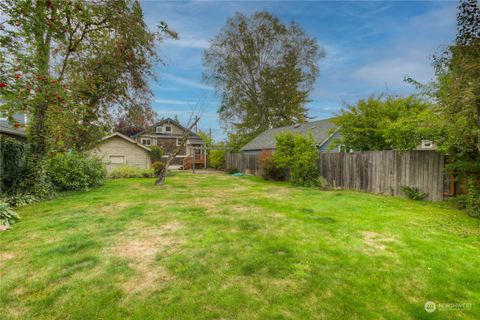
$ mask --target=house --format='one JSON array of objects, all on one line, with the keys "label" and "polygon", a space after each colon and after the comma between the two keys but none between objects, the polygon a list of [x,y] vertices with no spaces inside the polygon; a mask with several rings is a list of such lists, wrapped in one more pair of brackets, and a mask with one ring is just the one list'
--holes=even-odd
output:
[{"label": "house", "polygon": [[108,173],[112,172],[118,166],[126,165],[143,169],[147,169],[151,167],[150,150],[149,148],[136,142],[136,141],[120,133],[117,132],[103,138],[99,142],[94,148],[90,150],[90,154],[101,158],[107,169]]},{"label": "house", "polygon": [[317,146],[319,152],[336,152],[341,151],[341,147],[333,147],[332,145],[334,141],[340,137],[337,126],[329,119],[323,119],[325,120],[320,120],[271,129],[265,131],[249,142],[241,148],[242,154],[258,154],[263,150],[274,150],[276,147],[276,135],[283,132],[291,132],[295,134],[301,134],[306,136],[310,132],[311,132]]},{"label": "house", "polygon": [[[184,133],[187,128],[183,127],[180,123],[170,118],[165,118],[146,129],[131,137],[145,147],[158,146],[162,148],[167,155],[175,150],[180,144]],[[183,147],[172,163],[172,165],[182,166],[187,169],[194,159],[196,163],[203,165],[206,163],[206,153],[204,149],[206,144],[199,135],[192,131],[191,131],[185,145]],[[168,157],[166,154],[164,158]]]},{"label": "house", "polygon": [[0,113],[0,137],[2,136],[14,138],[21,141],[26,141],[26,133],[24,128],[28,120],[26,115],[21,113],[17,113],[13,115],[13,117],[18,125],[11,124],[5,114]]}]

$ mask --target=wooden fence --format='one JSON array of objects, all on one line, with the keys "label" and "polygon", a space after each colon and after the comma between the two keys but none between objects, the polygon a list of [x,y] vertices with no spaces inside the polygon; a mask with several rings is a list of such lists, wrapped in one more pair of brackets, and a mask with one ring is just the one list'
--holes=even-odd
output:
[{"label": "wooden fence", "polygon": [[[320,153],[317,165],[321,176],[325,177],[331,187],[337,188],[352,189],[383,194],[402,195],[401,186],[418,187],[420,191],[428,193],[426,200],[437,201],[443,200],[444,165],[445,159],[443,155],[434,151],[411,151],[407,152],[391,151],[372,151],[370,152],[336,153]],[[226,158],[226,167],[234,167],[243,172],[261,176],[262,170],[257,160],[257,155],[229,154]]]}]

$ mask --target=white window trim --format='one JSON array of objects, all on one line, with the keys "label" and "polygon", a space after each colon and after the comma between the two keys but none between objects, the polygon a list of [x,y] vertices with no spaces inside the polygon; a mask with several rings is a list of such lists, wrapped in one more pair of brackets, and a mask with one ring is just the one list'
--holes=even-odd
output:
[{"label": "white window trim", "polygon": [[158,126],[157,128],[156,126],[156,133],[163,133],[163,127],[162,126]]},{"label": "white window trim", "polygon": [[[168,133],[172,133],[172,126],[170,125],[166,125],[165,127],[165,131],[163,132]],[[169,128],[169,130],[166,129]]]},{"label": "white window trim", "polygon": [[[124,164],[126,163],[126,159],[125,155],[109,155],[109,163],[112,164]],[[113,163],[111,160],[112,157],[123,158],[123,162],[117,162]]]},{"label": "white window trim", "polygon": [[[145,146],[151,146],[151,139],[149,138],[141,138],[141,144]],[[149,143],[144,143],[144,141],[147,142]]]}]

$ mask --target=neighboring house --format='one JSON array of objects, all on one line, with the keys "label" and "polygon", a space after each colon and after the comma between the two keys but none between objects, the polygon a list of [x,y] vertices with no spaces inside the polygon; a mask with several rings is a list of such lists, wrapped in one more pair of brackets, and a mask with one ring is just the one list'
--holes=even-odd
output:
[{"label": "neighboring house", "polygon": [[26,141],[26,134],[24,128],[28,120],[26,115],[18,113],[13,115],[13,119],[21,126],[17,127],[13,124],[9,122],[8,118],[4,114],[0,113],[0,136],[4,136],[11,137],[17,139],[21,141]]},{"label": "neighboring house", "polygon": [[[176,150],[181,142],[184,133],[187,129],[179,123],[171,118],[167,118],[160,121],[148,128],[131,137],[139,143],[147,147],[154,146],[160,146],[166,154],[168,154]],[[195,159],[197,163],[204,163],[205,159],[205,151],[200,148],[205,148],[205,143],[199,135],[192,131],[189,135],[188,140],[172,163],[174,165],[185,165],[187,161],[191,160],[193,154],[195,153]]]},{"label": "neighboring house", "polygon": [[109,173],[119,166],[126,165],[143,169],[147,169],[151,167],[150,152],[149,148],[138,143],[134,140],[120,133],[116,132],[100,140],[98,144],[94,148],[90,150],[90,154],[100,157],[106,166],[108,173]]},{"label": "neighboring house", "polygon": [[341,147],[332,147],[333,142],[340,137],[338,130],[338,126],[331,122],[331,119],[324,119],[310,122],[272,129],[265,131],[249,142],[245,146],[241,148],[242,153],[247,154],[258,154],[263,150],[274,150],[276,147],[276,135],[283,132],[291,132],[295,134],[301,134],[307,136],[309,132],[311,132],[317,146],[319,152],[337,152],[341,150]]}]

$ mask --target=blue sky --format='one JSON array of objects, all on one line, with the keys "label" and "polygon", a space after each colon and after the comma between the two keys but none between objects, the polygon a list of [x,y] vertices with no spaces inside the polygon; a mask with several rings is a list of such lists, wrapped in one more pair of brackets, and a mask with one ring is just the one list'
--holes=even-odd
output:
[{"label": "blue sky", "polygon": [[308,35],[315,37],[326,52],[326,58],[319,61],[320,72],[308,105],[310,116],[316,119],[329,118],[344,105],[375,93],[406,94],[414,92],[414,87],[403,82],[405,74],[421,81],[427,81],[432,78],[431,56],[439,47],[451,44],[455,36],[455,24],[456,2],[448,1],[399,1],[391,2],[369,1],[155,1],[142,1],[146,21],[153,30],[160,21],[166,21],[170,28],[179,33],[180,40],[167,40],[160,44],[158,50],[166,65],[156,67],[159,81],[151,85],[155,95],[153,106],[161,117],[178,115],[185,123],[194,105],[198,103],[201,117],[199,127],[206,130],[211,128],[215,139],[224,138],[217,112],[221,101],[212,88],[202,83],[202,52],[208,45],[209,39],[213,38],[225,24],[226,19],[238,12],[249,14],[261,10],[266,10],[276,15],[286,24],[293,20],[305,29]]}]

